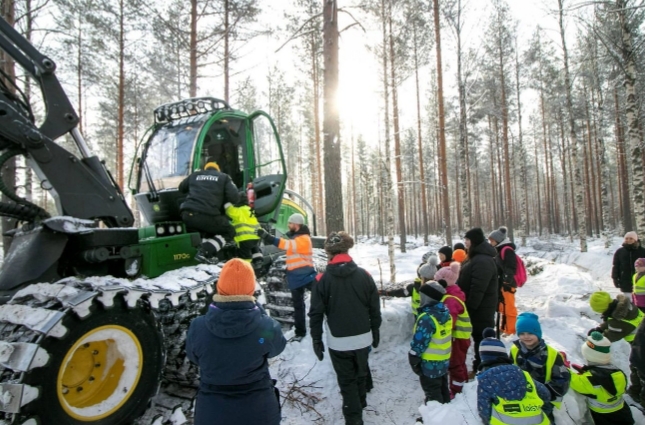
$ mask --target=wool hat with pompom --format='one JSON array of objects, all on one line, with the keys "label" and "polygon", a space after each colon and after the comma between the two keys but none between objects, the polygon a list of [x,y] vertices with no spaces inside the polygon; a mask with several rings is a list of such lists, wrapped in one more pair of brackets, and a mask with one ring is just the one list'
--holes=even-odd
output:
[{"label": "wool hat with pompom", "polygon": [[638,258],[635,262],[634,266],[637,267],[645,267],[645,258]]},{"label": "wool hat with pompom", "polygon": [[352,237],[347,233],[343,231],[338,232],[332,232],[327,238],[324,244],[324,248],[326,252],[330,255],[335,255],[343,253],[347,253],[354,245],[354,241]]},{"label": "wool hat with pompom", "polygon": [[458,262],[461,263],[466,259],[467,255],[466,251],[463,249],[456,249],[453,253],[453,260]]},{"label": "wool hat with pompom", "polygon": [[507,238],[507,228],[503,226],[489,234],[488,238],[493,240],[499,244]]},{"label": "wool hat with pompom", "polygon": [[484,337],[479,346],[479,353],[482,362],[489,362],[494,361],[500,358],[505,359],[509,359],[506,347],[499,339],[495,338],[496,334],[493,328],[488,327],[484,329],[482,336]]},{"label": "wool hat with pompom", "polygon": [[228,261],[221,270],[217,284],[217,291],[219,296],[239,296],[243,295],[250,296],[254,295],[256,283],[254,270],[249,263],[238,258],[235,258]]},{"label": "wool hat with pompom", "polygon": [[449,267],[443,267],[435,273],[434,279],[438,281],[444,279],[448,285],[455,285],[459,276],[460,269],[461,265],[456,261],[451,263]]},{"label": "wool hat with pompom", "polygon": [[611,295],[607,292],[603,291],[593,292],[589,300],[589,303],[592,310],[597,313],[603,313],[607,310],[609,306],[612,301]]},{"label": "wool hat with pompom", "polygon": [[437,266],[439,262],[438,258],[433,255],[428,258],[427,262],[418,268],[418,274],[420,278],[427,280],[433,279],[437,271]]},{"label": "wool hat with pompom", "polygon": [[611,356],[610,352],[611,342],[599,332],[593,331],[587,338],[587,339],[581,348],[582,355],[589,363],[602,364],[607,364],[611,362]]}]

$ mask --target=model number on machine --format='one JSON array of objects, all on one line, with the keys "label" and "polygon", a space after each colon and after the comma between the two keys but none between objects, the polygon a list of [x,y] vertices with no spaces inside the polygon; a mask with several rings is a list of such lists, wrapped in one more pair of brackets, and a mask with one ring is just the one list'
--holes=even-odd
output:
[{"label": "model number on machine", "polygon": [[173,259],[176,260],[186,260],[191,258],[191,256],[189,254],[185,253],[180,253],[178,254],[173,254]]}]

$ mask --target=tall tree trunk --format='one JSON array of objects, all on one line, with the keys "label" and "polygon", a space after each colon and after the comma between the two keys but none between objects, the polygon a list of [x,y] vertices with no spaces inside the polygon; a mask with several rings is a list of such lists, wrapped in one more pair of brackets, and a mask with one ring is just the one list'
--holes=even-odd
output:
[{"label": "tall tree trunk", "polygon": [[445,223],[446,244],[452,246],[452,233],[450,213],[447,166],[446,142],[445,133],[445,119],[443,89],[443,78],[442,65],[440,16],[438,0],[433,0],[434,18],[436,55],[437,67],[437,93],[439,128],[439,148],[440,166],[441,188],[443,208],[443,212]]},{"label": "tall tree trunk", "polygon": [[519,49],[516,45],[515,65],[516,73],[515,77],[516,81],[517,110],[518,126],[518,143],[517,150],[520,163],[520,190],[518,190],[520,197],[519,203],[520,209],[520,224],[519,231],[521,238],[521,246],[526,246],[526,241],[528,233],[528,229],[527,186],[527,175],[526,152],[523,142],[522,121],[521,89],[520,78]]},{"label": "tall tree trunk", "polygon": [[230,39],[229,16],[230,12],[229,7],[229,0],[224,0],[224,91],[225,101],[229,103],[229,76],[230,54],[229,43]]},{"label": "tall tree trunk", "polygon": [[513,242],[514,240],[513,205],[510,172],[510,159],[509,148],[508,125],[508,108],[506,94],[506,75],[504,64],[504,55],[502,43],[502,36],[498,37],[499,68],[501,92],[502,133],[503,137],[504,179],[505,209],[502,219],[508,229],[508,236]]},{"label": "tall tree trunk", "polygon": [[621,219],[623,227],[623,232],[628,231],[631,227],[632,219],[629,192],[629,187],[627,165],[625,140],[622,128],[622,124],[620,118],[620,113],[617,89],[618,88],[614,87],[615,117],[615,122],[616,144],[618,173],[619,179],[619,184]]},{"label": "tall tree trunk", "polygon": [[[14,85],[16,77],[14,60],[7,54],[0,50],[2,59],[2,69],[6,77],[1,77],[7,79],[6,84],[11,92],[15,90]],[[15,157],[4,164],[1,171],[1,177],[5,185],[11,190],[15,190],[16,182],[16,162]],[[9,25],[14,26],[15,22],[15,15],[14,0],[2,0],[0,4],[2,9],[1,12],[3,17]],[[2,231],[4,235],[9,231],[15,228],[16,220],[8,217],[3,216],[1,220],[2,222]],[[3,249],[5,258],[9,251],[13,237],[9,236],[3,236]],[[2,202],[12,203],[13,202],[2,193]]]},{"label": "tall tree trunk", "polygon": [[[537,199],[537,221],[538,235],[540,236],[543,230],[542,217],[542,208],[541,204],[542,200],[540,188],[540,172],[538,150],[538,144],[537,140],[534,140],[534,151],[535,163],[536,177]],[[538,134],[534,130],[534,134]]]},{"label": "tall tree trunk", "polygon": [[[597,140],[596,138],[598,168],[600,171],[598,177],[598,187],[600,191],[600,196],[602,212],[602,232],[605,248],[611,247],[610,221],[611,211],[610,202],[608,193],[609,191],[608,185],[610,180],[607,162],[607,157],[603,134],[604,130],[604,101],[601,86],[599,82],[597,64],[597,55],[594,58],[594,76],[596,89],[598,93],[595,100],[597,113],[597,119],[595,120],[597,127]],[[594,91],[592,89],[592,100],[593,96]]]},{"label": "tall tree trunk", "polygon": [[463,222],[460,224],[466,229],[470,229],[472,220],[471,216],[472,212],[470,193],[470,166],[468,160],[468,138],[467,119],[466,96],[466,90],[462,67],[461,24],[461,0],[458,0],[457,7],[457,21],[456,25],[457,45],[457,72],[460,116],[459,121],[459,156],[461,163],[460,169],[461,173],[460,187],[459,194],[462,199]]},{"label": "tall tree trunk", "polygon": [[405,202],[405,189],[402,176],[401,153],[401,147],[398,104],[395,57],[394,46],[394,41],[392,25],[392,0],[389,0],[388,5],[389,49],[391,87],[394,136],[395,159],[396,179],[396,187],[398,207],[398,218],[400,237],[400,249],[402,253],[406,253],[406,225]]},{"label": "tall tree trunk", "polygon": [[82,134],[83,130],[83,117],[84,119],[83,110],[83,66],[82,57],[83,39],[82,16],[79,12],[78,24],[77,41],[77,58],[76,56],[77,64],[77,109],[79,120],[79,130]]},{"label": "tall tree trunk", "polygon": [[[626,0],[616,0],[616,7],[621,27],[621,53],[624,64],[622,68],[624,72],[625,100],[626,123],[632,162],[632,185],[633,201],[636,225],[636,230],[645,232],[645,171],[643,165],[642,139],[639,121],[639,102],[636,91],[636,59],[632,43],[632,29],[627,19]],[[631,222],[626,224],[626,230],[630,230]]]},{"label": "tall tree trunk", "polygon": [[559,8],[559,25],[563,51],[565,78],[566,103],[568,115],[570,131],[570,140],[572,151],[572,159],[575,169],[575,193],[576,211],[578,222],[578,235],[580,239],[580,248],[581,252],[587,252],[586,225],[586,218],[583,191],[583,183],[582,173],[578,151],[578,143],[575,125],[575,120],[573,108],[572,89],[572,85],[569,67],[569,61],[564,29],[563,6],[563,0],[558,0]]},{"label": "tall tree trunk", "polygon": [[383,47],[382,56],[384,95],[385,110],[384,111],[384,120],[385,138],[384,142],[385,157],[380,168],[381,181],[383,186],[384,200],[383,214],[381,222],[385,224],[385,231],[387,234],[388,254],[390,273],[390,283],[396,282],[396,267],[394,259],[394,231],[393,196],[391,173],[391,158],[390,139],[389,116],[389,95],[387,62],[388,56],[387,52],[388,48],[387,19],[385,2],[389,0],[381,0],[382,39]]},{"label": "tall tree trunk", "polygon": [[[324,83],[323,87],[324,95],[324,108],[323,131],[325,167],[332,170],[341,170],[341,153],[339,117],[336,99],[338,84],[338,44],[339,38],[336,0],[325,0],[323,15],[324,19],[323,33],[324,39]],[[339,231],[344,229],[342,185],[341,173],[337,172],[333,173],[325,173],[325,218],[327,231]]]},{"label": "tall tree trunk", "polygon": [[416,97],[417,119],[417,137],[418,145],[419,161],[421,196],[421,218],[423,225],[424,241],[424,245],[428,245],[428,236],[429,232],[428,223],[428,210],[426,192],[425,175],[425,171],[422,138],[420,90],[419,75],[418,46],[417,29],[416,24],[414,27],[414,59],[415,79]]},{"label": "tall tree trunk", "polygon": [[197,20],[198,14],[197,7],[198,0],[190,0],[191,4],[190,21],[190,48],[189,71],[189,93],[190,97],[197,97]]},{"label": "tall tree trunk", "polygon": [[125,0],[119,0],[119,79],[118,96],[117,149],[117,167],[118,173],[117,182],[122,191],[124,188],[124,146],[125,120],[124,116],[125,106],[125,30],[124,26],[125,16]]}]

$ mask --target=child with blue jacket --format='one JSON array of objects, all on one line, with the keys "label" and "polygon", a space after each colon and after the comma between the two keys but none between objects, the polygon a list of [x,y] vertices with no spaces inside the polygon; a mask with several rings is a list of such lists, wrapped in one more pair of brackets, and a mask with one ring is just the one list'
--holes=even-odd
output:
[{"label": "child with blue jacket", "polygon": [[477,377],[477,403],[479,415],[485,425],[517,423],[521,421],[528,423],[540,425],[550,425],[547,413],[549,412],[551,395],[548,389],[538,381],[531,378],[530,374],[513,365],[511,360],[508,356],[504,344],[496,338],[494,329],[486,328],[483,332],[483,339],[479,347],[479,352],[481,360]]},{"label": "child with blue jacket", "polygon": [[425,402],[432,401],[437,401],[441,403],[450,403],[450,394],[448,384],[448,371],[452,341],[452,318],[449,311],[441,301],[447,292],[438,282],[431,281],[419,287],[420,303],[416,322],[413,332],[413,339],[410,344],[411,348],[408,355],[411,368],[419,377],[421,386],[425,395]]}]

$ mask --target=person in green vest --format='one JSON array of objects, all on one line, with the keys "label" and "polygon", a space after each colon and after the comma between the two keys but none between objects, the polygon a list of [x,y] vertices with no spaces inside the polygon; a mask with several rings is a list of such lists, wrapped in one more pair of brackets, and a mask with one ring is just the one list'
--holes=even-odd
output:
[{"label": "person in green vest", "polygon": [[548,411],[551,407],[549,401],[551,397],[548,389],[538,381],[532,378],[530,374],[513,364],[507,353],[505,345],[499,340],[495,338],[495,329],[486,327],[483,332],[483,339],[479,346],[479,353],[481,360],[477,377],[477,406],[479,415],[485,425],[549,425]]},{"label": "person in green vest", "polygon": [[421,286],[427,282],[432,280],[437,272],[437,266],[440,262],[436,256],[431,256],[427,258],[426,263],[420,265],[417,270],[417,278],[411,283],[402,288],[390,290],[379,290],[379,295],[383,296],[402,297],[411,297],[411,306],[412,312],[416,318],[418,314],[418,309],[420,305],[420,299],[419,290]]},{"label": "person in green vest", "polygon": [[420,300],[417,319],[413,331],[413,338],[410,344],[411,348],[408,354],[410,365],[414,373],[419,376],[421,386],[425,396],[425,402],[436,401],[443,403],[449,403],[451,399],[448,384],[448,370],[451,351],[452,335],[452,319],[448,310],[441,301],[447,292],[438,282],[430,281],[419,288]]},{"label": "person in green vest", "polygon": [[240,199],[237,204],[227,203],[224,206],[226,214],[231,221],[231,224],[235,230],[234,240],[238,247],[238,254],[241,259],[252,263],[255,268],[262,263],[263,256],[259,248],[260,237],[256,234],[256,230],[261,228],[254,212],[248,204],[248,199],[246,194],[240,194]]},{"label": "person in green vest", "polygon": [[[548,403],[559,409],[563,398],[570,386],[570,372],[561,353],[546,343],[542,336],[542,331],[537,314],[525,312],[517,316],[516,329],[519,339],[514,342],[511,348],[511,360],[523,370],[529,373],[534,380],[543,384],[550,390],[551,397]],[[555,424],[551,407],[548,414],[550,420]]]},{"label": "person in green vest", "polygon": [[[590,306],[593,311],[601,314],[602,324],[588,332],[589,335],[596,330],[601,333],[612,343],[623,339],[632,346],[638,327],[644,318],[644,313],[637,308],[631,301],[629,297],[621,293],[617,295],[614,300],[609,293],[603,291],[599,291],[592,294],[589,301]],[[636,365],[630,363],[630,378],[631,384],[628,390],[628,394],[638,399],[642,390],[643,390]]]},{"label": "person in green vest", "polygon": [[624,372],[612,364],[610,350],[611,342],[599,332],[594,331],[587,338],[581,349],[582,354],[588,364],[581,366],[572,365],[577,373],[572,373],[571,380],[571,388],[575,391],[586,397],[586,402],[595,425],[631,425],[635,423],[629,406],[624,402],[623,397],[627,384],[627,378]]}]

